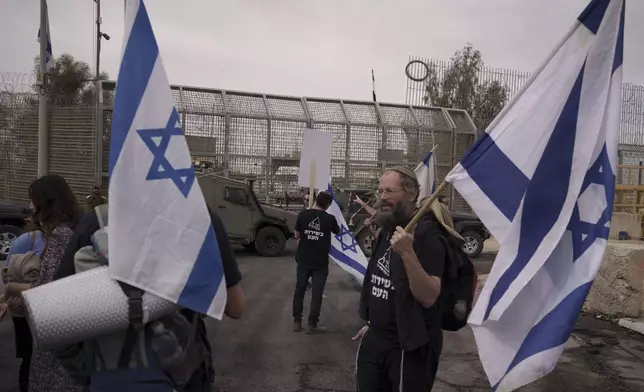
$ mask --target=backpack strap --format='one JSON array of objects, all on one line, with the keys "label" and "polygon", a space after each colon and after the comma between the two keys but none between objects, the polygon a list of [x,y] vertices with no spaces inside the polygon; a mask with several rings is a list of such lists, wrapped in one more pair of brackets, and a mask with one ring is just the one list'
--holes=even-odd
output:
[{"label": "backpack strap", "polygon": [[133,351],[137,342],[138,332],[143,326],[143,309],[142,302],[143,292],[142,290],[124,283],[120,282],[121,288],[128,297],[128,308],[129,324],[124,342],[122,348],[118,364],[118,368],[128,368]]}]

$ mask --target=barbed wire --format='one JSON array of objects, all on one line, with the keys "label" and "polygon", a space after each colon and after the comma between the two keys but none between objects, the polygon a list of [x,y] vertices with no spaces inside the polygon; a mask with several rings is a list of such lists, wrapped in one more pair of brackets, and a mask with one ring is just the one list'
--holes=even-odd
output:
[{"label": "barbed wire", "polygon": [[14,93],[18,94],[23,93],[32,93],[36,91],[34,89],[37,84],[37,76],[33,73],[3,72],[5,73],[0,72],[0,92],[9,93]]}]

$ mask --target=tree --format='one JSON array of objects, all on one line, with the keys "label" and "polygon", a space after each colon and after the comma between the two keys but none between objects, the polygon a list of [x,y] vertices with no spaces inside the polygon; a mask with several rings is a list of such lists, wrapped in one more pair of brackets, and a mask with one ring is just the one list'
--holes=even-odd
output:
[{"label": "tree", "polygon": [[507,103],[508,93],[506,86],[497,81],[480,81],[479,77],[484,69],[484,63],[481,53],[468,43],[464,48],[456,52],[446,68],[440,69],[435,65],[429,65],[429,73],[426,84],[424,100],[426,104],[439,107],[463,109],[468,111],[479,131],[484,131],[491,122]]},{"label": "tree", "polygon": [[[95,83],[94,85],[95,76],[87,63],[75,59],[71,54],[65,53],[53,59],[53,63],[50,69],[47,73],[47,94],[50,102],[58,105],[73,106],[94,105]],[[99,76],[99,80],[108,80],[108,73],[102,72]],[[35,74],[39,77],[39,69],[35,69]],[[38,86],[34,86],[35,92],[38,93]]]}]

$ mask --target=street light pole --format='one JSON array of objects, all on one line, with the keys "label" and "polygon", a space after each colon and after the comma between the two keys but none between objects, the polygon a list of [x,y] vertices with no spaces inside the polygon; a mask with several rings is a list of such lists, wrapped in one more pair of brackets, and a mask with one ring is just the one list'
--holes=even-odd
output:
[{"label": "street light pole", "polygon": [[102,139],[103,132],[102,127],[102,87],[100,79],[100,57],[102,36],[101,29],[101,11],[100,0],[94,0],[96,4],[96,53],[95,76],[95,128],[97,155],[98,153],[97,163],[95,171],[95,184],[99,185],[102,184],[102,166],[102,158],[102,150],[103,146]]},{"label": "street light pole", "polygon": [[96,21],[96,45],[97,49],[96,56],[96,69],[95,67],[96,75],[96,80],[98,84],[100,72],[100,61],[101,43],[102,35],[100,26],[102,22],[101,19],[101,11],[100,0],[95,0],[97,9],[96,14],[97,14]]}]

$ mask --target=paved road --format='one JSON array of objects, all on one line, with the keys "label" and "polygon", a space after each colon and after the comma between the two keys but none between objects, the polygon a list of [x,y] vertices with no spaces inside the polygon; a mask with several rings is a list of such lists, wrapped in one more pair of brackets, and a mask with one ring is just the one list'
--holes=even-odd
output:
[{"label": "paved road", "polygon": [[[356,346],[350,339],[361,325],[356,314],[358,298],[357,288],[344,272],[336,267],[332,268],[325,294],[322,321],[330,330],[327,335],[310,335],[292,332],[291,301],[294,282],[294,265],[292,254],[283,257],[270,259],[253,256],[240,249],[238,253],[239,264],[244,276],[243,286],[247,297],[247,312],[242,320],[210,323],[211,339],[214,343],[215,359],[218,376],[215,392],[308,392],[355,391],[353,376]],[[631,392],[644,390],[644,339],[624,333],[620,328],[593,318],[583,317],[556,372],[525,389],[521,392],[567,392],[596,391]],[[473,338],[468,329],[458,333],[448,333],[445,337],[445,346],[435,391],[440,392],[471,391],[478,392],[490,390],[477,356]],[[0,326],[0,392],[15,391],[16,360],[12,359],[13,349],[11,326],[6,320]],[[487,273],[493,260],[492,254],[476,260],[480,273]]]}]

